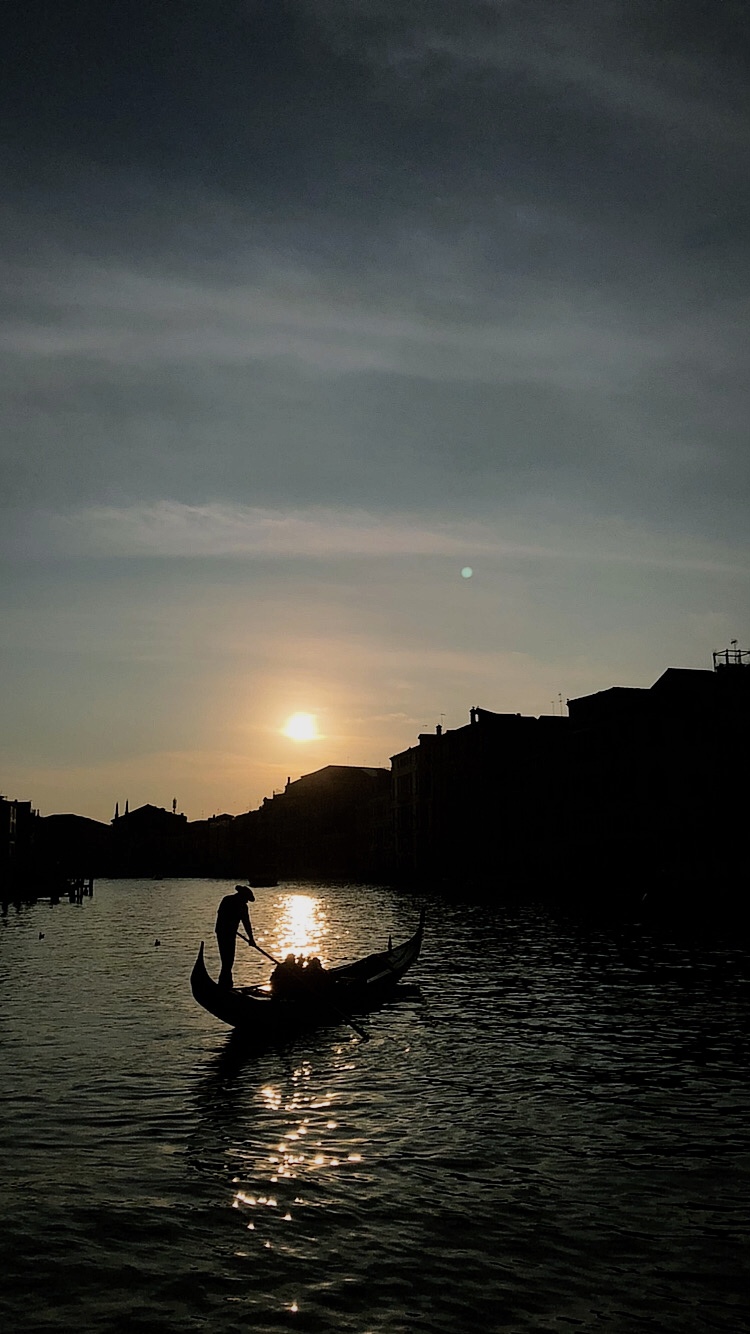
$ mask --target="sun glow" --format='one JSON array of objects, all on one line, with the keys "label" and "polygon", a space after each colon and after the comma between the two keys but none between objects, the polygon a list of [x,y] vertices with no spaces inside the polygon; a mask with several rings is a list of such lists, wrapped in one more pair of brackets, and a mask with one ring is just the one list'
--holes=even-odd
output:
[{"label": "sun glow", "polygon": [[282,730],[284,735],[296,741],[307,741],[316,739],[318,735],[316,719],[314,715],[307,713],[296,713],[290,716]]}]

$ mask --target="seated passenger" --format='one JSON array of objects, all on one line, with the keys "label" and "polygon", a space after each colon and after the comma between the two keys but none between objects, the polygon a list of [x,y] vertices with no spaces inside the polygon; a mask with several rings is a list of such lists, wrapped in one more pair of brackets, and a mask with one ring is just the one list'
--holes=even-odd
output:
[{"label": "seated passenger", "polygon": [[318,956],[313,956],[306,961],[303,974],[304,985],[310,991],[317,994],[328,990],[332,983],[331,975],[325,971]]},{"label": "seated passenger", "polygon": [[278,963],[271,974],[270,981],[272,994],[279,996],[286,994],[295,989],[299,967],[293,954],[289,953],[282,962]]},{"label": "seated passenger", "polygon": [[307,960],[301,955],[296,960],[293,954],[288,954],[284,960],[276,966],[271,975],[270,981],[272,994],[277,997],[288,998],[299,998],[325,987],[329,980],[319,958],[314,957]]}]

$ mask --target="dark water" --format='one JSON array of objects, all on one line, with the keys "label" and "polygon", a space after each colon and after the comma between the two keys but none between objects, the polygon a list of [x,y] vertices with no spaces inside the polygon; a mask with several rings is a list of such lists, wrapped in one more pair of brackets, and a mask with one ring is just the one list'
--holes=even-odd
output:
[{"label": "dark water", "polygon": [[[222,882],[99,882],[93,901],[10,910],[0,925],[0,1257],[0,1323],[12,1331],[339,1331],[366,1334],[420,1331],[736,1331],[749,1327],[747,1302],[750,1178],[747,1059],[750,959],[745,943],[716,935],[682,939],[662,927],[577,920],[536,907],[487,909],[437,901],[431,906],[423,955],[412,977],[421,992],[368,1019],[369,1043],[340,1027],[261,1056],[243,1056],[222,1026],[194,1005],[187,980],[200,938],[206,938],[214,971],[213,917]],[[252,920],[272,952],[291,942],[277,926],[296,921],[327,962],[341,961],[412,933],[420,902],[385,890],[320,886],[260,891]],[[237,981],[264,979],[267,966],[250,952],[238,956]]]}]

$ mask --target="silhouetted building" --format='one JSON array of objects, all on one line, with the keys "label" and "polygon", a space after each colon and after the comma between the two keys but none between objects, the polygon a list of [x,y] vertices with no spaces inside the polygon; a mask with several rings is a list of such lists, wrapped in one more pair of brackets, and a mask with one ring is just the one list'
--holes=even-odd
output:
[{"label": "silhouetted building", "polygon": [[283,792],[264,802],[260,812],[260,826],[267,831],[268,843],[279,875],[285,879],[291,876],[375,879],[386,872],[380,861],[383,843],[382,819],[387,810],[389,783],[388,769],[331,765],[294,781],[288,780]]},{"label": "silhouetted building", "polygon": [[39,892],[46,892],[47,888],[74,878],[90,879],[97,876],[111,874],[113,870],[110,826],[83,816],[62,813],[39,818],[35,841],[34,858]]},{"label": "silhouetted building", "polygon": [[568,719],[561,716],[536,717],[495,713],[473,706],[469,724],[459,729],[420,734],[418,745],[391,757],[393,812],[393,870],[397,876],[485,887],[544,873],[559,860],[566,829]]},{"label": "silhouetted building", "polygon": [[15,888],[28,874],[33,845],[33,834],[37,813],[32,809],[31,802],[21,801],[0,796],[0,890]]},{"label": "silhouetted building", "polygon": [[124,815],[116,814],[111,825],[111,843],[114,874],[120,876],[166,876],[194,873],[188,869],[192,862],[187,816],[147,804],[131,812],[127,803]]},{"label": "silhouetted building", "polygon": [[601,873],[635,881],[653,877],[702,879],[706,888],[736,874],[745,861],[747,850],[747,787],[746,760],[750,738],[750,656],[737,649],[714,655],[714,670],[667,669],[649,689],[615,688],[569,701],[573,764],[582,799],[571,834],[577,863],[588,870],[599,864]]}]

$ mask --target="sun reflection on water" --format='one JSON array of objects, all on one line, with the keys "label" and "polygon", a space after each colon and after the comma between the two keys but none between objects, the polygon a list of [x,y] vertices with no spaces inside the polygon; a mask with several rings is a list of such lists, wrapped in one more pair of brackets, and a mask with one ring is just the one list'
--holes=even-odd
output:
[{"label": "sun reflection on water", "polygon": [[[303,1060],[288,1072],[286,1080],[262,1085],[256,1095],[273,1128],[273,1134],[253,1145],[235,1146],[229,1152],[242,1163],[241,1172],[232,1178],[232,1205],[241,1212],[246,1231],[253,1233],[257,1245],[269,1248],[271,1238],[283,1246],[280,1229],[294,1231],[304,1213],[320,1204],[331,1188],[322,1184],[341,1173],[359,1171],[363,1160],[359,1141],[342,1136],[340,1120],[331,1116],[337,1096],[326,1082],[321,1085],[319,1073],[309,1060]],[[337,1068],[346,1068],[345,1051],[339,1048],[336,1052]]]},{"label": "sun reflection on water", "polygon": [[282,1095],[280,1090],[268,1084],[261,1089],[261,1096],[266,1106],[272,1110],[278,1110],[281,1105]]},{"label": "sun reflection on water", "polygon": [[296,893],[283,896],[280,905],[281,910],[277,923],[276,951],[282,958],[289,954],[317,955],[325,967],[326,961],[323,951],[323,942],[328,933],[326,914],[321,900],[311,895]]}]

